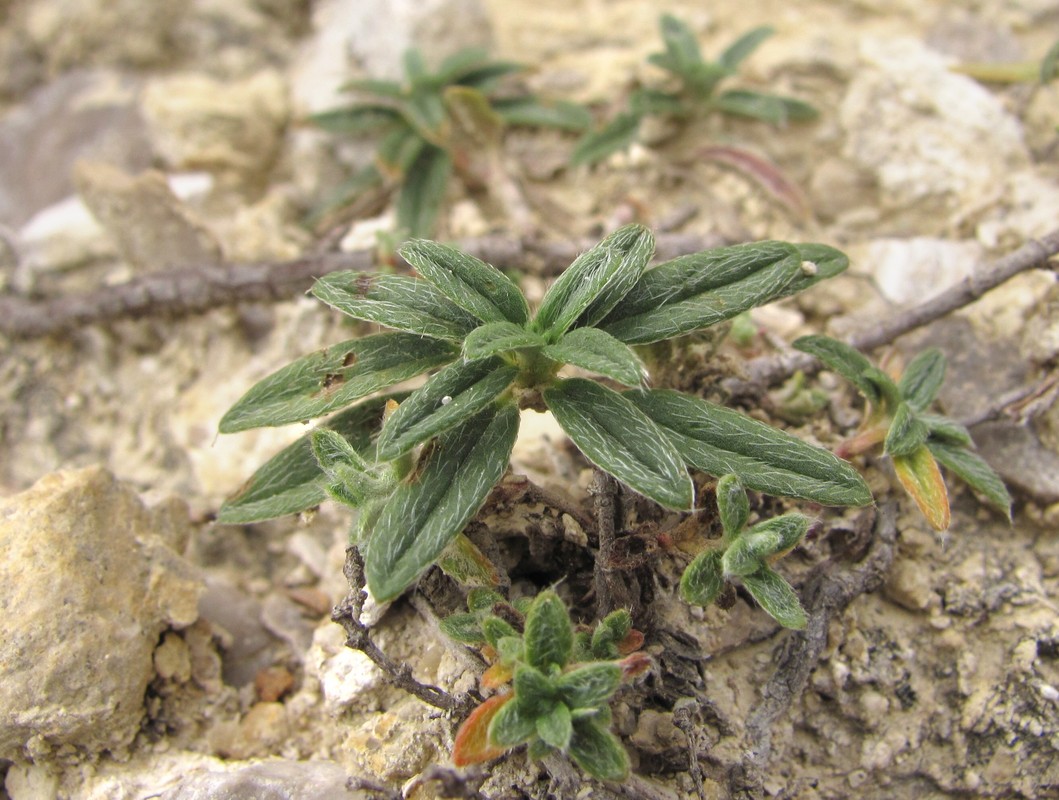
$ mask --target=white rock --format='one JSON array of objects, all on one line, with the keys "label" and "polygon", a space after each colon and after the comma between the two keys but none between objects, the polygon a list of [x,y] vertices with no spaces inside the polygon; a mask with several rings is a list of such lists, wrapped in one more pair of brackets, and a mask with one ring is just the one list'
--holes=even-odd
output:
[{"label": "white rock", "polygon": [[120,751],[136,734],[142,721],[145,690],[153,675],[152,654],[164,629],[187,627],[197,619],[201,582],[191,566],[166,546],[156,533],[155,515],[145,508],[135,493],[100,467],[49,474],[27,491],[0,501],[0,673],[0,760],[46,755],[53,748],[75,748],[83,752]]},{"label": "white rock", "polygon": [[903,305],[922,302],[972,274],[985,257],[983,247],[977,241],[953,241],[924,237],[906,239],[881,239],[870,243],[865,261],[883,295],[892,302]]},{"label": "white rock", "polygon": [[382,674],[364,653],[345,647],[345,635],[343,629],[334,623],[326,622],[316,629],[313,639],[313,644],[307,655],[305,668],[308,675],[318,679],[328,712],[337,715],[359,701],[363,696],[382,681]]}]

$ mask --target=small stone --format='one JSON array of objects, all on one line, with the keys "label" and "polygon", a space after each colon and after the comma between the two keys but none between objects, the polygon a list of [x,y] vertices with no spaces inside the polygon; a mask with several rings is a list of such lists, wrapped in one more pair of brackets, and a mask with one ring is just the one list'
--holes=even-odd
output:
[{"label": "small stone", "polygon": [[294,687],[294,678],[290,671],[283,667],[274,666],[261,670],[255,677],[254,685],[259,700],[268,703],[276,702]]},{"label": "small stone", "polygon": [[160,678],[186,684],[191,679],[192,673],[191,651],[183,638],[174,632],[166,632],[162,642],[156,649],[153,657],[155,671]]},{"label": "small stone", "polygon": [[921,563],[907,559],[899,559],[894,564],[890,571],[886,586],[886,596],[895,603],[911,611],[924,611],[929,607],[935,596],[930,586],[930,571]]}]

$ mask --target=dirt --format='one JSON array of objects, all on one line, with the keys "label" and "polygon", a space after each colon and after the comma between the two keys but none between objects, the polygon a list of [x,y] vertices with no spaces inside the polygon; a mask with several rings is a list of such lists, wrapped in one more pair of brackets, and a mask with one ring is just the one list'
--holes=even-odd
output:
[{"label": "dirt", "polygon": [[[801,333],[856,330],[895,310],[870,256],[881,242],[961,242],[988,262],[1045,233],[1059,210],[1059,92],[1016,84],[966,90],[1017,132],[1009,151],[974,153],[978,108],[930,109],[913,85],[893,86],[894,103],[908,102],[932,127],[899,126],[899,113],[868,120],[854,98],[898,74],[880,54],[910,41],[956,60],[1038,58],[1052,42],[1059,6],[1053,2],[806,2],[645,3],[632,0],[487,1],[497,54],[534,65],[529,85],[612,113],[634,85],[660,80],[644,56],[658,48],[657,17],[663,9],[692,23],[708,55],[759,23],[778,29],[740,73],[744,85],[801,97],[821,109],[820,121],[781,128],[713,116],[671,136],[667,130],[591,169],[563,165],[573,140],[555,133],[511,132],[505,150],[510,178],[522,189],[534,233],[548,240],[595,237],[626,221],[734,241],[769,238],[830,243],[854,255],[851,273],[759,313],[754,351],[699,341],[669,366],[672,385],[718,400],[749,354],[768,354]],[[0,368],[0,493],[13,496],[50,472],[101,463],[152,502],[173,494],[187,503],[195,528],[185,554],[213,591],[221,583],[251,605],[225,630],[215,596],[196,625],[164,634],[158,645],[142,730],[128,747],[112,753],[49,753],[0,764],[11,800],[163,797],[192,768],[221,770],[270,761],[329,762],[397,791],[433,763],[448,764],[455,723],[391,686],[344,643],[328,612],[345,594],[341,557],[350,518],[329,504],[309,516],[244,527],[216,527],[209,518],[257,465],[303,430],[270,430],[217,438],[216,421],[252,383],[295,357],[349,337],[343,323],[310,299],[223,310],[199,316],[91,326],[63,339],[5,343]],[[950,531],[936,534],[900,493],[884,461],[860,461],[879,504],[897,504],[897,544],[882,588],[857,598],[829,624],[824,652],[792,706],[773,726],[770,753],[745,796],[793,798],[1059,798],[1059,500],[1043,482],[1017,485],[1011,526],[955,482]],[[686,554],[652,534],[676,522],[626,496],[627,524],[643,547],[630,572],[644,589],[647,649],[658,669],[615,702],[615,727],[629,750],[637,777],[622,789],[579,780],[517,752],[485,769],[487,798],[615,796],[728,798],[748,754],[747,724],[790,637],[740,594],[728,609],[690,609],[675,596]],[[927,330],[915,347],[937,335],[973,393],[942,399],[967,416],[1014,388],[1052,375],[1057,361],[1054,274],[1023,275],[959,318],[964,327]],[[592,553],[577,522],[544,504],[495,499],[468,532],[475,540],[493,540],[519,594],[556,582],[579,610],[591,610]],[[217,169],[212,195],[190,203],[230,251],[279,260],[310,246],[294,212],[298,167],[290,135],[270,171],[237,180]],[[386,609],[372,635],[390,656],[408,661],[419,678],[456,693],[474,688],[480,664],[438,632],[435,614],[456,609],[458,594],[434,574],[414,594]],[[536,418],[518,446],[516,468],[592,515],[591,470],[553,428]],[[783,563],[796,587],[822,569],[851,571],[875,511],[817,510],[825,526]],[[827,409],[799,424],[781,418],[779,386],[757,402],[737,398],[740,409],[830,448],[856,427],[863,407],[845,385],[824,375]],[[770,160],[804,193],[808,215],[792,209],[745,174],[702,157],[710,145],[738,146]],[[503,206],[455,186],[439,234],[446,239],[512,231]],[[87,265],[36,276],[36,292],[72,291],[129,276],[114,250]],[[279,14],[256,2],[273,67],[290,69],[309,13]],[[951,150],[983,165],[982,184],[936,181],[919,147],[947,148],[946,130],[968,146]],[[1050,458],[1059,421],[1054,395],[1027,411]],[[869,131],[890,130],[893,150],[922,172],[898,179],[886,152],[871,161]],[[701,788],[690,767],[688,737],[673,723],[675,703],[692,697]],[[913,293],[940,280],[932,250],[904,284]],[[215,75],[249,61],[253,39],[209,63]],[[135,67],[146,81],[195,68],[186,62]],[[795,505],[755,497],[755,513],[773,514]],[[408,787],[408,797],[436,797],[437,783]],[[545,282],[530,273],[526,292],[539,295]],[[257,636],[262,648],[243,654],[238,645]],[[997,124],[988,145],[1007,147]],[[914,346],[901,339],[896,350],[907,358]],[[1021,366],[1003,373],[1001,357]],[[8,269],[4,287],[19,288]]]}]

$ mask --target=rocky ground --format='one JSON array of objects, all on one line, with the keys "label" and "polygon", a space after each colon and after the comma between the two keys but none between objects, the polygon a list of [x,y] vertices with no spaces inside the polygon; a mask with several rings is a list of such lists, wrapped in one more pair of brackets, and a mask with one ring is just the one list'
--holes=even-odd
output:
[{"label": "rocky ground", "polygon": [[[665,9],[691,23],[708,54],[759,23],[778,30],[741,72],[745,84],[802,97],[822,110],[818,121],[785,129],[712,117],[677,137],[651,129],[646,142],[591,169],[566,166],[573,139],[553,132],[510,132],[505,169],[525,195],[529,227],[521,231],[488,199],[452,186],[438,235],[452,239],[519,233],[557,242],[595,238],[625,221],[733,242],[765,238],[828,242],[851,253],[850,273],[755,314],[763,354],[803,333],[860,331],[1055,228],[1059,215],[1059,87],[984,86],[950,69],[953,63],[1038,60],[1054,41],[1059,5],[1053,0],[994,0],[968,3],[856,0],[668,2],[625,0],[235,0],[9,0],[0,4],[0,286],[8,297],[43,298],[89,291],[180,265],[284,261],[332,247],[350,250],[374,244],[372,219],[313,233],[300,222],[372,149],[306,127],[303,116],[338,103],[337,86],[352,74],[395,75],[403,49],[417,40],[431,58],[473,43],[533,66],[527,82],[537,91],[613,111],[634,85],[659,78],[644,56],[658,48],[657,15]],[[292,359],[342,338],[342,323],[314,301],[305,299],[82,327],[66,336],[0,343],[0,798],[86,800],[369,797],[346,782],[361,777],[413,798],[441,796],[423,770],[449,761],[454,722],[389,685],[328,617],[348,588],[341,572],[348,515],[328,504],[311,516],[245,527],[214,526],[210,516],[261,462],[303,431],[275,429],[217,438],[219,416],[254,382]],[[791,798],[1039,798],[1059,796],[1059,415],[1052,377],[1059,357],[1059,297],[1052,272],[1025,272],[964,310],[897,341],[905,355],[928,343],[943,348],[951,368],[940,403],[953,418],[978,421],[973,436],[1016,496],[1012,526],[955,485],[951,531],[938,536],[893,489],[884,463],[863,464],[882,509],[896,505],[897,544],[880,590],[858,596],[828,623],[823,651],[803,693],[773,723],[770,750],[753,754],[750,722],[790,636],[741,599],[730,610],[691,611],[673,597],[682,561],[661,552],[650,566],[656,605],[646,648],[659,666],[646,683],[618,698],[614,721],[635,763],[636,778],[621,787],[598,785],[516,753],[485,770],[485,797],[697,797],[693,744],[704,798],[735,796],[742,764],[763,762],[743,795]],[[372,636],[389,655],[410,662],[418,678],[458,693],[476,686],[476,665],[438,632],[432,604],[420,593],[381,612]],[[544,421],[517,445],[515,471],[564,490],[590,514],[589,471]],[[774,161],[803,191],[810,213],[798,215],[741,173],[701,158],[710,144],[742,146]],[[829,531],[785,561],[796,585],[870,529],[872,512],[825,513]],[[859,401],[827,374],[828,410],[788,429],[830,447],[859,420]],[[547,507],[525,505],[478,521],[515,554],[527,552],[527,531],[567,524]],[[746,355],[727,349],[715,360],[674,377],[706,392],[740,369]],[[682,692],[697,699],[689,735],[675,725],[673,697]],[[1016,408],[985,415],[1004,395],[1034,385],[1042,391]],[[584,567],[588,555],[530,548],[529,558]],[[777,386],[755,414],[768,416],[783,399]],[[543,278],[527,264],[526,289],[539,292]]]}]

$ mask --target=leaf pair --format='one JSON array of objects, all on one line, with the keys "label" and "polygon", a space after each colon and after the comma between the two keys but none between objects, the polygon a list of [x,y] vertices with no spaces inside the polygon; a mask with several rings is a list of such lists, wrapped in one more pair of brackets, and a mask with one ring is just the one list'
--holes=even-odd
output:
[{"label": "leaf pair", "polygon": [[[489,699],[471,714],[457,733],[453,756],[458,767],[495,758],[509,748],[529,743],[531,755],[538,757],[554,749],[568,755],[589,774],[600,779],[617,780],[627,775],[629,764],[624,748],[609,730],[610,712],[607,704],[628,673],[622,662],[611,660],[580,662],[578,642],[566,607],[553,591],[544,591],[527,607],[522,634],[498,617],[478,614],[478,629],[499,654],[511,677],[513,691]],[[591,637],[591,648],[606,649],[627,638],[632,629],[627,611],[618,611],[604,619]],[[482,594],[468,600],[469,606],[481,605]],[[447,629],[460,627],[447,620]],[[468,615],[460,615],[465,629]]]},{"label": "leaf pair", "polygon": [[983,496],[987,503],[1011,518],[1011,498],[999,476],[978,456],[972,452],[973,443],[968,431],[953,420],[927,412],[944,382],[946,360],[939,350],[932,348],[916,355],[896,382],[849,345],[824,336],[807,336],[794,341],[794,347],[818,358],[829,368],[851,382],[867,399],[871,408],[863,430],[853,441],[852,451],[882,442],[884,453],[891,457],[898,479],[932,526],[938,530],[945,530],[951,521],[948,494],[938,464],[945,466]]},{"label": "leaf pair", "polygon": [[800,542],[808,529],[809,519],[799,514],[788,514],[767,520],[748,528],[749,504],[745,490],[736,475],[726,475],[717,482],[717,505],[724,532],[722,543],[699,554],[686,569],[681,580],[681,594],[688,603],[705,606],[717,600],[729,579],[737,578],[766,612],[785,627],[799,629],[806,627],[807,619],[798,597],[788,582],[770,567],[770,563],[788,552]]}]

